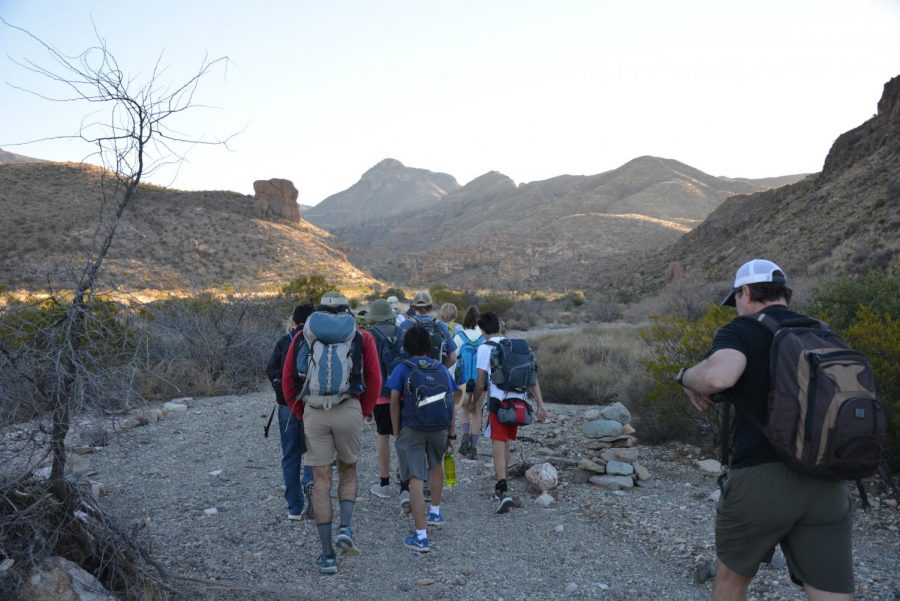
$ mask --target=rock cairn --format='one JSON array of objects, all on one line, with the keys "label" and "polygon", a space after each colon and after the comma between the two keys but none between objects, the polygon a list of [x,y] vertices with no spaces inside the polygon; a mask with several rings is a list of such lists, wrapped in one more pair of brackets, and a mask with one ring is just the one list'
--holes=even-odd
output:
[{"label": "rock cairn", "polygon": [[630,425],[631,414],[622,403],[617,402],[607,406],[589,409],[583,415],[582,433],[585,437],[586,456],[579,461],[578,468],[588,473],[588,480],[592,485],[609,490],[619,490],[646,485],[651,479],[651,473],[638,462],[638,440],[635,435],[635,429]]}]

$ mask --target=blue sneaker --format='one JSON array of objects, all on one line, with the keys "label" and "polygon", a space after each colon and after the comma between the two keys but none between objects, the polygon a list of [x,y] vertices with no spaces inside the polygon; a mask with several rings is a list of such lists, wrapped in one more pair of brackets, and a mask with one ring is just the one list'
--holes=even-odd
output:
[{"label": "blue sneaker", "polygon": [[427,516],[427,525],[432,526],[440,526],[446,523],[447,521],[446,517],[441,513],[429,512]]},{"label": "blue sneaker", "polygon": [[343,527],[338,529],[338,534],[335,540],[335,546],[339,548],[344,555],[353,556],[361,555],[360,549],[354,544],[352,528],[348,527]]},{"label": "blue sneaker", "polygon": [[338,570],[338,559],[334,556],[329,557],[321,553],[316,560],[315,563],[319,568],[321,573],[331,575],[337,574]]},{"label": "blue sneaker", "polygon": [[423,539],[420,539],[414,534],[407,536],[404,540],[404,546],[421,553],[430,552],[430,545],[427,537]]}]

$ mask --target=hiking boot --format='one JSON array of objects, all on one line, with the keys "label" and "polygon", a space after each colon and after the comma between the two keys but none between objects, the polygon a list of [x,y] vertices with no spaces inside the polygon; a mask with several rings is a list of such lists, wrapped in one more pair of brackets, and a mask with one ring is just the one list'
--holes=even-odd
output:
[{"label": "hiking boot", "polygon": [[478,454],[477,449],[477,445],[472,444],[469,448],[466,457],[471,460],[477,460],[477,456]]},{"label": "hiking boot", "polygon": [[306,504],[305,517],[309,520],[313,520],[313,505],[312,498],[314,490],[314,483],[310,482],[302,486],[304,494],[306,498]]},{"label": "hiking boot", "polygon": [[432,526],[441,526],[447,522],[446,517],[441,513],[429,512],[427,516],[427,525]]},{"label": "hiking boot", "polygon": [[314,565],[318,566],[322,574],[333,575],[338,573],[338,561],[336,556],[327,556],[324,554],[320,554],[316,560]]},{"label": "hiking boot", "polygon": [[370,489],[371,493],[379,498],[386,499],[390,498],[391,487],[388,485],[381,486],[380,482],[376,482]]},{"label": "hiking boot", "polygon": [[496,513],[503,514],[509,511],[513,504],[513,498],[505,491],[500,494],[500,498]]},{"label": "hiking boot", "polygon": [[353,556],[361,555],[360,549],[356,546],[352,536],[353,535],[352,528],[348,527],[340,527],[335,541],[335,545],[344,555]]},{"label": "hiking boot", "polygon": [[399,499],[400,504],[401,508],[404,513],[410,513],[411,509],[409,492],[404,490],[400,492]]},{"label": "hiking boot", "polygon": [[404,546],[421,553],[425,553],[430,551],[430,545],[427,538],[419,539],[416,534],[408,535],[404,540]]},{"label": "hiking boot", "polygon": [[469,435],[464,435],[458,450],[458,454],[462,457],[467,457],[472,445]]}]

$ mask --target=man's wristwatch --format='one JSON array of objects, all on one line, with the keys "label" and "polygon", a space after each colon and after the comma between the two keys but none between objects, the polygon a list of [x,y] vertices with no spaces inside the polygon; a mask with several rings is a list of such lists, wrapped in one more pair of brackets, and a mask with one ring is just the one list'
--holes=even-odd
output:
[{"label": "man's wristwatch", "polygon": [[457,439],[457,435],[455,434],[451,435],[449,435],[446,437],[450,440],[455,440]]},{"label": "man's wristwatch", "polygon": [[682,367],[677,374],[675,378],[676,383],[681,386],[684,387],[684,375],[687,370],[687,368]]}]

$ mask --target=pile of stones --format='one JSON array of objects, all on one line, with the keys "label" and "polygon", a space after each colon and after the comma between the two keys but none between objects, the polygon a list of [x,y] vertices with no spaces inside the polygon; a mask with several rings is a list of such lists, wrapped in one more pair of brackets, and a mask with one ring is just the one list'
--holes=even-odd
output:
[{"label": "pile of stones", "polygon": [[585,438],[586,455],[579,462],[577,467],[588,474],[588,482],[595,486],[608,490],[618,490],[647,485],[651,479],[650,471],[638,462],[638,440],[635,435],[635,429],[630,425],[631,414],[622,403],[617,402],[607,406],[590,409],[583,414],[582,432]]}]

